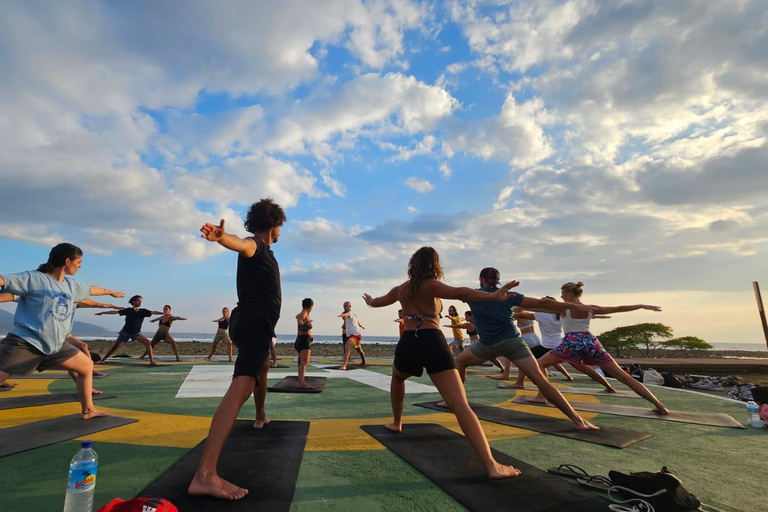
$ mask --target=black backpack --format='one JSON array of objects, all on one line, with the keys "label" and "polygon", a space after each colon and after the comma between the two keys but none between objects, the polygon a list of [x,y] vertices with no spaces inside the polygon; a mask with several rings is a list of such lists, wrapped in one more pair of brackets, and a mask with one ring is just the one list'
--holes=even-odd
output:
[{"label": "black backpack", "polygon": [[685,387],[684,383],[677,377],[671,372],[665,372],[661,374],[664,379],[664,386],[667,387],[677,388],[681,388]]},{"label": "black backpack", "polygon": [[632,472],[628,475],[615,471],[609,471],[609,477],[618,492],[627,499],[641,499],[651,504],[657,512],[674,512],[695,511],[700,507],[701,503],[697,498],[686,490],[679,479],[668,471],[666,465],[658,473],[646,472]]}]

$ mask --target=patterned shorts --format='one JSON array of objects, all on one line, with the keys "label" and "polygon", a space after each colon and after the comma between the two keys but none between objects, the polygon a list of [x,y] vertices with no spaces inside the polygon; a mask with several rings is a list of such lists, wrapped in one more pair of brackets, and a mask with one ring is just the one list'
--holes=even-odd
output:
[{"label": "patterned shorts", "polygon": [[597,338],[589,332],[568,332],[559,346],[552,350],[550,353],[557,358],[572,364],[603,365],[612,362],[613,358],[607,352]]}]

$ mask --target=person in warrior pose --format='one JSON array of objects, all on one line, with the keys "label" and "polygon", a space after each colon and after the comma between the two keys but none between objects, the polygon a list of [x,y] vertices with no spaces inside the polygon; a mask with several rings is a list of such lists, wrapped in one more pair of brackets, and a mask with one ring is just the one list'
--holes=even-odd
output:
[{"label": "person in warrior pose", "polygon": [[402,309],[398,309],[398,318],[394,320],[398,325],[399,333],[399,337],[402,337],[404,331],[405,321],[404,321]]},{"label": "person in warrior pose", "polygon": [[[638,304],[609,307],[593,305],[591,311],[567,309],[561,319],[565,337],[557,347],[539,359],[539,366],[545,373],[547,367],[563,362],[580,365],[597,365],[606,373],[629,387],[637,394],[654,405],[654,412],[664,415],[669,414],[669,410],[644,385],[625,373],[603,347],[601,343],[589,330],[593,314],[606,315],[642,309],[659,312],[661,308],[651,305]],[[561,297],[565,304],[582,305],[581,299],[584,283],[580,281],[566,283],[561,288]],[[540,393],[526,400],[532,403],[546,403],[547,398]]]},{"label": "person in warrior pose", "polygon": [[366,329],[358,320],[357,315],[353,312],[351,303],[348,301],[343,304],[344,311],[340,316],[344,321],[344,335],[348,338],[345,343],[344,360],[343,364],[339,368],[339,370],[347,370],[347,368],[351,353],[351,348],[355,349],[361,357],[362,361],[361,366],[366,367],[366,356],[361,344],[362,334],[360,329]]},{"label": "person in warrior pose", "polygon": [[153,315],[162,315],[164,312],[156,311],[152,311],[141,307],[143,299],[140,295],[135,295],[128,300],[132,307],[122,309],[115,311],[107,311],[96,313],[97,316],[102,315],[110,315],[117,314],[125,317],[125,323],[123,327],[119,332],[116,340],[105,356],[95,364],[104,364],[109,357],[124,343],[130,340],[135,340],[145,345],[149,358],[151,366],[156,366],[152,346],[149,339],[141,333],[141,329],[144,319]]},{"label": "person in warrior pose", "polygon": [[403,423],[403,405],[405,393],[405,381],[412,376],[422,376],[425,367],[431,380],[456,416],[460,426],[492,479],[508,478],[518,476],[520,471],[511,466],[502,465],[495,460],[479,421],[467,401],[455,364],[455,360],[448,347],[439,322],[442,305],[440,299],[488,301],[504,301],[508,290],[517,284],[513,281],[492,293],[488,293],[467,288],[455,288],[442,283],[443,273],[437,252],[432,247],[422,247],[411,257],[408,267],[408,280],[392,289],[383,296],[374,298],[367,294],[362,296],[369,307],[384,307],[399,301],[404,312],[405,330],[397,345],[392,371],[391,390],[391,399],[394,421],[385,427],[391,431],[401,432]]},{"label": "person in warrior pose", "polygon": [[464,349],[464,333],[461,327],[462,322],[454,305],[448,307],[448,313],[447,317],[450,322],[450,327],[452,330],[453,340],[450,345],[453,353],[460,354]]},{"label": "person in warrior pose", "polygon": [[218,319],[212,321],[218,323],[217,331],[214,338],[211,353],[204,359],[211,360],[217,349],[220,343],[224,342],[227,347],[228,361],[232,362],[233,353],[232,342],[229,336],[228,331],[230,320],[230,310],[225,306],[222,310],[222,316]]},{"label": "person in warrior pose", "polygon": [[314,303],[311,298],[306,298],[302,300],[302,311],[296,315],[298,333],[294,345],[295,350],[299,353],[298,376],[299,388],[308,389],[314,389],[314,386],[307,384],[305,378],[306,370],[310,361],[312,340],[312,321],[309,316],[313,308]]},{"label": "person in warrior pose", "polygon": [[108,415],[94,408],[92,395],[93,361],[82,352],[63,341],[71,329],[75,303],[86,300],[89,295],[110,295],[117,298],[124,297],[123,293],[83,284],[67,276],[74,276],[81,267],[83,252],[77,245],[62,243],[52,248],[46,263],[40,265],[36,271],[0,275],[0,293],[9,293],[19,298],[14,318],[14,327],[0,344],[0,385],[13,374],[26,375],[37,369],[60,368],[77,373],[76,387],[81,406],[81,419],[92,419]]},{"label": "person in warrior pose", "polygon": [[201,228],[203,238],[238,253],[237,282],[238,306],[233,310],[230,329],[233,342],[238,349],[232,381],[213,417],[197,470],[188,488],[188,494],[195,496],[205,495],[228,500],[237,500],[247,495],[249,491],[219,477],[216,466],[224,444],[242,406],[253,393],[256,406],[256,420],[253,428],[261,428],[268,423],[264,406],[267,389],[267,380],[269,368],[269,351],[275,328],[280,315],[282,297],[279,266],[270,246],[277,242],[286,217],[282,208],[271,199],[263,199],[250,207],[243,227],[253,235],[243,239],[225,232],[224,219],[218,226],[208,223]]},{"label": "person in warrior pose", "polygon": [[[459,327],[466,330],[470,340],[470,346],[475,343],[480,339],[475,325],[472,311],[466,311],[464,315],[465,319],[464,323],[459,324]],[[509,379],[509,367],[505,367],[499,358],[493,358],[492,363],[502,371],[502,375],[498,377],[502,379]],[[452,327],[452,325],[445,325],[442,327]],[[506,376],[503,374],[506,370]]]},{"label": "person in warrior pose", "polygon": [[[465,378],[467,367],[481,364],[487,360],[502,356],[507,358],[532,380],[552,403],[558,407],[574,424],[577,430],[597,430],[598,427],[583,419],[573,408],[563,396],[549,381],[537,364],[536,360],[517,329],[512,312],[514,307],[518,306],[539,308],[543,310],[562,311],[570,308],[589,311],[591,307],[579,304],[568,304],[531,298],[515,292],[502,302],[480,302],[473,300],[466,301],[473,312],[480,339],[455,360],[462,382]],[[492,267],[486,267],[479,274],[480,291],[494,294],[500,281],[500,272]],[[446,401],[439,405],[449,406]]]},{"label": "person in warrior pose", "polygon": [[[170,333],[171,324],[175,321],[181,321],[188,320],[185,318],[171,315],[171,305],[165,305],[163,309],[163,316],[151,320],[150,322],[159,322],[157,331],[151,341],[151,346],[153,350],[162,340],[170,344],[174,353],[177,362],[181,362],[177,345]],[[148,354],[146,350],[140,358],[141,359],[145,358]]]}]

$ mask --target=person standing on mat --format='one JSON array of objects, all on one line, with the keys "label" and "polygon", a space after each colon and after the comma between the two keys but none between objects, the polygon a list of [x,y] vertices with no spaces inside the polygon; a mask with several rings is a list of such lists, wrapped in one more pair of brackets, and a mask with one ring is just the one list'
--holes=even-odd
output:
[{"label": "person standing on mat", "polygon": [[[159,322],[158,329],[153,337],[151,341],[151,346],[153,350],[161,341],[164,341],[171,345],[173,351],[177,362],[181,362],[177,345],[170,333],[171,324],[175,321],[183,321],[188,320],[185,318],[171,315],[171,305],[165,305],[163,311],[163,316],[151,320],[150,322]],[[148,355],[148,351],[143,352],[145,353],[138,359],[143,359]]]},{"label": "person standing on mat", "polygon": [[361,366],[365,367],[367,365],[364,351],[361,344],[362,334],[360,330],[365,328],[358,320],[357,315],[353,312],[351,303],[348,301],[343,304],[344,311],[340,316],[344,321],[344,332],[347,337],[347,341],[345,342],[344,361],[338,370],[347,370],[348,363],[351,353],[351,348],[355,349],[361,357],[362,362]]},{"label": "person standing on mat", "polygon": [[302,311],[296,315],[298,333],[294,345],[295,350],[299,353],[298,376],[298,387],[304,389],[314,389],[314,386],[307,384],[305,378],[306,371],[310,360],[311,352],[311,345],[313,340],[312,333],[312,321],[309,316],[313,308],[314,303],[311,298],[306,298],[302,300]]},{"label": "person standing on mat", "polygon": [[403,424],[403,405],[405,394],[405,381],[412,376],[421,376],[425,367],[433,383],[456,416],[462,430],[472,445],[491,479],[500,479],[518,476],[521,472],[513,467],[500,464],[494,459],[479,420],[468,404],[456,367],[455,360],[448,346],[439,321],[442,306],[441,299],[488,301],[504,301],[509,289],[518,284],[514,281],[491,293],[464,288],[455,288],[442,283],[443,275],[438,253],[432,247],[422,247],[412,255],[408,265],[408,280],[392,289],[385,295],[375,298],[367,294],[362,295],[368,307],[384,307],[399,301],[403,309],[405,321],[405,330],[396,347],[391,383],[391,399],[394,421],[385,427],[389,430],[401,433]]},{"label": "person standing on mat", "polygon": [[462,322],[454,305],[448,307],[448,313],[447,317],[450,322],[450,327],[452,330],[453,340],[450,345],[453,353],[455,348],[456,354],[460,354],[464,349],[464,333],[461,327]]},{"label": "person standing on mat", "polygon": [[[465,301],[471,308],[481,339],[457,358],[456,363],[462,383],[466,377],[467,366],[476,366],[497,357],[504,356],[514,364],[538,386],[539,390],[573,422],[577,430],[598,430],[598,427],[583,419],[573,408],[558,390],[553,386],[542,372],[514,322],[513,308],[517,306],[534,307],[544,310],[561,312],[570,308],[590,311],[591,307],[580,304],[569,304],[527,297],[514,291],[503,302],[482,302],[471,299]],[[480,291],[484,293],[495,293],[498,289],[500,274],[498,270],[492,267],[486,267],[479,274]],[[438,404],[444,406],[451,405],[446,401]]]},{"label": "person standing on mat", "polygon": [[401,308],[399,311],[398,309],[398,318],[393,321],[397,323],[398,323],[399,335],[399,337],[402,337],[404,330],[405,322],[403,316],[403,312]]},{"label": "person standing on mat", "polygon": [[217,331],[214,338],[211,352],[205,359],[210,361],[218,348],[219,344],[223,342],[227,346],[228,362],[232,362],[233,353],[232,342],[228,334],[228,330],[230,323],[230,310],[225,306],[222,310],[222,316],[218,319],[212,321],[218,323]]},{"label": "person standing on mat", "polygon": [[26,375],[37,369],[60,368],[77,372],[77,391],[81,404],[81,418],[86,420],[108,415],[94,408],[92,396],[93,361],[70,344],[63,343],[71,327],[76,302],[85,300],[90,295],[110,295],[117,298],[124,297],[123,293],[83,284],[66,276],[73,276],[80,270],[83,255],[82,250],[73,244],[62,243],[52,248],[46,263],[40,265],[36,271],[0,275],[0,293],[8,293],[18,296],[18,304],[14,316],[14,327],[0,344],[0,385],[13,374]]},{"label": "person standing on mat", "polygon": [[272,368],[276,368],[278,367],[276,347],[278,340],[276,336],[271,339],[270,354],[270,360],[271,358],[270,367]]},{"label": "person standing on mat", "polygon": [[208,223],[201,228],[203,238],[238,253],[237,274],[237,285],[238,305],[233,311],[230,329],[233,341],[238,350],[231,384],[214,415],[197,470],[188,488],[188,494],[195,496],[211,496],[222,499],[235,500],[245,497],[249,491],[218,477],[216,466],[224,444],[242,406],[253,393],[256,406],[256,420],[253,428],[260,428],[268,423],[264,406],[266,396],[270,346],[280,314],[282,294],[279,267],[270,246],[277,242],[286,217],[282,208],[271,199],[263,199],[250,207],[243,227],[253,236],[242,239],[225,231],[225,222],[221,220],[219,226]]},{"label": "person standing on mat", "polygon": [[[634,392],[654,405],[654,412],[665,415],[670,411],[642,384],[624,372],[604,348],[600,342],[590,331],[590,322],[594,314],[603,315],[633,311],[641,309],[660,312],[661,308],[657,306],[639,304],[610,307],[593,306],[591,311],[568,309],[561,319],[565,336],[560,344],[554,349],[540,358],[538,362],[542,371],[546,373],[546,368],[562,362],[580,365],[597,365],[606,373],[629,387]],[[566,283],[561,288],[561,297],[565,304],[583,305],[581,301],[584,283],[580,281]],[[539,392],[535,397],[525,398],[530,403],[546,403],[547,397]]]},{"label": "person standing on mat", "polygon": [[[475,325],[473,315],[471,311],[466,311],[464,315],[465,319],[464,323],[459,324],[459,327],[466,330],[470,340],[470,346],[475,343],[480,339]],[[509,379],[509,368],[505,368],[502,362],[498,358],[494,358],[492,363],[502,371],[502,375],[498,376],[502,379]],[[452,325],[444,325],[444,327],[452,327]],[[506,376],[503,374],[506,370]]]},{"label": "person standing on mat", "polygon": [[135,295],[128,300],[132,307],[118,310],[119,311],[108,311],[96,313],[97,316],[118,314],[125,317],[125,322],[123,328],[119,331],[118,336],[114,344],[107,353],[97,364],[104,364],[109,357],[124,343],[130,340],[135,340],[145,345],[146,350],[149,356],[150,366],[157,366],[150,341],[146,336],[142,334],[141,330],[144,319],[153,315],[162,315],[164,312],[156,311],[152,311],[141,307],[143,299],[140,295]]}]

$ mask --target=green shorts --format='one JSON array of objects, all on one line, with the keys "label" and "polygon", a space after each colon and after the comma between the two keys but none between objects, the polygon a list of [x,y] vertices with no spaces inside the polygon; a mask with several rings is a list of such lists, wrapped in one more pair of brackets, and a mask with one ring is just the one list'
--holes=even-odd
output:
[{"label": "green shorts", "polygon": [[218,344],[219,343],[229,336],[228,333],[223,333],[217,332],[215,335],[213,342],[214,344]]},{"label": "green shorts", "polygon": [[511,361],[514,361],[534,356],[526,344],[522,337],[516,337],[514,338],[506,339],[494,344],[490,345],[482,343],[482,340],[471,344],[470,351],[477,357],[486,360],[492,360],[500,356],[504,356]]}]

